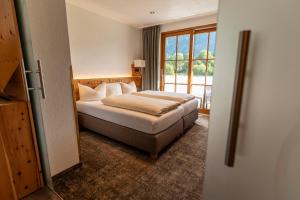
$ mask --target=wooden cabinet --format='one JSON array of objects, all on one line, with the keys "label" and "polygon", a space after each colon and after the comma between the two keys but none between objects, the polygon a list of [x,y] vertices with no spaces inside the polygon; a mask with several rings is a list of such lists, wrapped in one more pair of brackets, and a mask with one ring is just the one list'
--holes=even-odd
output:
[{"label": "wooden cabinet", "polygon": [[132,67],[132,76],[140,76],[141,78],[142,74],[142,69],[141,68],[137,68],[132,65],[131,69]]},{"label": "wooden cabinet", "polygon": [[14,187],[12,179],[12,174],[11,170],[9,166],[9,162],[6,154],[4,144],[0,135],[0,199],[3,200],[17,199],[17,194]]},{"label": "wooden cabinet", "polygon": [[135,65],[130,66],[132,67],[132,77],[133,77],[138,89],[138,91],[143,90],[143,82],[142,84],[143,78],[143,70],[145,69],[141,68],[137,68],[133,66]]},{"label": "wooden cabinet", "polygon": [[13,186],[18,198],[21,198],[31,193],[36,190],[42,186],[42,177],[38,159],[37,148],[35,141],[34,128],[31,122],[31,117],[29,111],[28,106],[26,102],[18,101],[12,102],[4,102],[0,103],[0,134],[1,142],[3,143],[2,148],[4,151],[5,156],[7,160],[7,164],[6,168],[11,172],[9,179]]},{"label": "wooden cabinet", "polygon": [[14,5],[13,1],[9,0],[0,0],[0,58],[0,94],[3,93],[6,86],[18,67],[22,58],[21,46],[16,17],[14,9]]},{"label": "wooden cabinet", "polygon": [[22,65],[22,52],[14,4],[14,0],[0,0],[0,88],[0,200],[9,200],[20,199],[38,189],[43,185],[43,182],[35,133],[31,111],[30,102],[27,96],[26,89],[26,82]]}]

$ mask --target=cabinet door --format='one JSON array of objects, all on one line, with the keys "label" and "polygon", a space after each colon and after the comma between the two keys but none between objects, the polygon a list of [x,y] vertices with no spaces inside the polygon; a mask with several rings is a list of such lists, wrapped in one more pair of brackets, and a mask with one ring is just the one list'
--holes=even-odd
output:
[{"label": "cabinet door", "polygon": [[[71,63],[68,34],[66,12],[65,1],[59,0],[30,0],[26,1],[22,0],[16,0],[16,4],[18,5],[20,12],[19,22],[21,22],[21,26],[20,30],[23,43],[22,44],[25,64],[28,69],[32,71],[42,71],[42,76],[37,76],[37,73],[32,73],[28,84],[35,88],[44,88],[44,95],[40,95],[41,93],[37,90],[31,92],[31,101],[35,102],[33,106],[35,118],[35,122],[39,122],[36,126],[39,131],[39,143],[46,143],[41,150],[43,155],[42,161],[46,174],[47,183],[51,184],[51,177],[79,163],[79,156],[75,116],[73,105],[72,82],[70,75]],[[47,155],[49,160],[43,160]]]},{"label": "cabinet door", "polygon": [[9,81],[20,64],[21,60],[21,49],[19,36],[16,19],[14,10],[14,6],[13,1],[7,0],[0,0],[0,45],[0,95],[4,90]]},{"label": "cabinet door", "polygon": [[0,134],[3,141],[4,147],[12,174],[12,178],[15,189],[17,193],[18,198],[21,198],[35,191],[42,186],[41,172],[39,166],[39,164],[36,152],[36,147],[34,141],[33,127],[31,126],[30,117],[28,110],[27,103],[25,102],[10,102],[6,103],[0,103]]},{"label": "cabinet door", "polygon": [[3,200],[13,200],[17,199],[16,192],[13,185],[12,177],[10,168],[7,157],[5,153],[5,150],[1,136],[0,134],[0,178],[0,199]]}]

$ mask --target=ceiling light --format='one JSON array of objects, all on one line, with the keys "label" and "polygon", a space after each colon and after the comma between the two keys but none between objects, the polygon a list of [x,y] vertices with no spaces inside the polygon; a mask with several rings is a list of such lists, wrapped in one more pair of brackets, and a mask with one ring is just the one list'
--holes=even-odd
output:
[{"label": "ceiling light", "polygon": [[155,11],[150,11],[149,14],[153,14],[151,15],[155,14]]}]

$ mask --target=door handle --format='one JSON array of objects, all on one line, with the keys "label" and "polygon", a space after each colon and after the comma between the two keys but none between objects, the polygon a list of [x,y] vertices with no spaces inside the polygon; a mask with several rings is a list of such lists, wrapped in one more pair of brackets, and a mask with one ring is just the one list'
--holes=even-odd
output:
[{"label": "door handle", "polygon": [[[42,67],[41,62],[42,61],[38,60],[37,61],[38,70],[36,70],[36,73],[39,74],[40,87],[38,88],[32,87],[28,87],[27,80],[26,83],[26,87],[28,91],[40,90],[42,95],[42,97],[44,100],[46,96],[45,95],[44,83],[43,78]],[[24,77],[26,77],[26,74],[30,74],[34,72],[31,70],[26,70],[24,64],[23,60],[22,62],[24,75]],[[27,94],[28,98],[29,100],[29,94]]]},{"label": "door handle", "polygon": [[41,90],[42,98],[44,99],[46,98],[45,93],[44,82],[42,69],[42,65],[40,60],[37,60],[38,71],[37,69],[36,73],[39,74],[40,86],[39,90],[40,89]]},{"label": "door handle", "polygon": [[24,61],[22,58],[21,62],[22,72],[25,88],[27,89],[26,94],[26,100],[29,101],[30,101],[30,97],[28,91],[34,90],[34,88],[28,87],[27,76],[25,75],[33,72],[30,70],[26,70],[25,67]]},{"label": "door handle", "polygon": [[231,110],[230,120],[228,133],[227,144],[226,150],[225,163],[229,168],[234,166],[237,141],[240,115],[243,96],[244,82],[246,70],[248,54],[250,40],[251,30],[245,30],[240,32],[239,36],[238,53],[237,57],[235,77],[234,86],[233,98]]}]

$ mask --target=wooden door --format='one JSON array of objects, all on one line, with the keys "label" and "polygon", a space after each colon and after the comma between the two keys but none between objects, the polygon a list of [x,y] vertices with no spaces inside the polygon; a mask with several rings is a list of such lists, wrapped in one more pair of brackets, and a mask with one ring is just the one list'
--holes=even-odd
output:
[{"label": "wooden door", "polygon": [[[215,77],[213,85],[213,95],[208,138],[208,149],[207,149],[203,198],[207,200],[300,200],[300,161],[299,157],[300,147],[300,88],[300,68],[298,59],[300,55],[299,37],[300,33],[300,1],[294,0],[275,1],[271,0],[220,0],[219,7]],[[238,67],[241,60],[240,56],[246,57],[239,47],[239,32],[251,30],[251,35],[244,82],[244,90],[242,95],[241,114],[238,123],[238,132],[235,155],[235,160],[233,168],[225,165],[225,152],[230,136],[229,131],[230,121],[234,119],[231,110],[235,109],[234,86],[236,74],[239,73]]]}]

